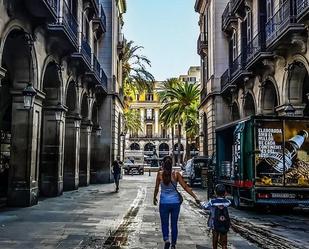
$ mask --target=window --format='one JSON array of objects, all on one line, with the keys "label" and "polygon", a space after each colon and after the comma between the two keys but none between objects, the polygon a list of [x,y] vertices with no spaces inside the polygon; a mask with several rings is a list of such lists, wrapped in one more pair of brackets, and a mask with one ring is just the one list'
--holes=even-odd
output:
[{"label": "window", "polygon": [[274,10],[273,0],[267,0],[267,21],[268,21],[272,18]]},{"label": "window", "polygon": [[146,137],[148,138],[152,138],[152,125],[146,125]]},{"label": "window", "polygon": [[166,138],[167,136],[167,134],[166,127],[162,126],[161,129],[162,132],[161,133],[162,138]]},{"label": "window", "polygon": [[250,10],[247,14],[247,39],[248,43],[252,41],[253,37],[252,36],[252,11]]},{"label": "window", "polygon": [[136,94],[136,100],[139,101],[140,99],[140,95],[138,94]]},{"label": "window", "polygon": [[147,120],[151,120],[153,117],[153,109],[147,109],[146,112],[146,118]]},{"label": "window", "polygon": [[237,38],[238,40],[237,35],[237,31],[234,31],[233,35],[232,36],[232,55],[233,61],[237,58],[238,54],[238,45]]},{"label": "window", "polygon": [[152,93],[148,93],[147,95],[146,93],[146,100],[149,101],[153,101],[153,94]]}]

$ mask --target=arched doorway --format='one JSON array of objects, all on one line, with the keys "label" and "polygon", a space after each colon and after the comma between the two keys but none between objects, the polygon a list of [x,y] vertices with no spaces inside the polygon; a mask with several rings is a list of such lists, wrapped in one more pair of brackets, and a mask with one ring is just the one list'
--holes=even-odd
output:
[{"label": "arched doorway", "polygon": [[254,100],[252,94],[248,93],[247,92],[244,102],[244,117],[248,117],[249,116],[255,115],[255,105]]},{"label": "arched doorway", "polygon": [[89,119],[89,113],[88,98],[87,94],[84,94],[82,98],[81,107],[81,113],[82,121],[81,119],[80,138],[80,148],[79,155],[80,153],[79,166],[79,185],[81,186],[85,186],[89,185],[90,181],[90,148],[91,132],[92,124]]},{"label": "arched doorway", "polygon": [[64,127],[65,122],[64,118],[65,108],[61,103],[62,97],[61,88],[62,84],[62,80],[59,73],[59,66],[54,62],[50,62],[46,67],[43,79],[43,90],[45,94],[45,98],[43,102],[42,123],[41,151],[40,160],[39,179],[40,195],[51,197],[59,195],[63,192],[63,167]]},{"label": "arched doorway", "polygon": [[232,121],[235,121],[240,119],[240,114],[238,104],[235,102],[234,102],[231,109],[232,119]]},{"label": "arched doorway", "polygon": [[91,137],[91,141],[90,160],[90,183],[97,183],[97,175],[99,168],[99,164],[96,157],[100,155],[99,151],[97,147],[99,142],[99,137],[101,136],[102,128],[99,124],[99,117],[98,106],[96,102],[93,104],[91,117],[93,126],[92,128]]},{"label": "arched doorway", "polygon": [[278,101],[276,89],[274,85],[271,81],[266,81],[263,87],[262,94],[262,111],[264,115],[274,115],[276,111],[276,107],[278,106]]},{"label": "arched doorway", "polygon": [[144,149],[144,153],[147,154],[152,154],[155,147],[154,144],[150,143],[146,143],[148,144],[145,144]]},{"label": "arched doorway", "polygon": [[65,132],[64,155],[64,191],[74,190],[78,188],[79,182],[79,156],[80,134],[80,118],[77,112],[77,95],[75,83],[74,81],[71,81],[67,87],[66,98],[66,105],[68,109],[65,120]]},{"label": "arched doorway", "polygon": [[169,154],[169,145],[166,143],[161,143],[159,146],[159,158],[163,158],[164,156],[168,156]]},{"label": "arched doorway", "polygon": [[130,146],[130,150],[140,150],[140,145],[136,143],[132,143]]},{"label": "arched doorway", "polygon": [[6,71],[6,75],[1,81],[2,86],[0,89],[0,117],[1,149],[0,154],[1,158],[0,163],[0,202],[11,205],[18,206],[29,206],[37,203],[38,191],[38,142],[40,138],[40,119],[41,109],[36,103],[39,101],[37,97],[33,109],[27,110],[24,108],[22,91],[30,82],[36,89],[37,85],[37,69],[34,49],[31,43],[32,38],[22,30],[18,29],[10,32],[6,38],[2,42],[4,43],[1,61],[1,67]]}]

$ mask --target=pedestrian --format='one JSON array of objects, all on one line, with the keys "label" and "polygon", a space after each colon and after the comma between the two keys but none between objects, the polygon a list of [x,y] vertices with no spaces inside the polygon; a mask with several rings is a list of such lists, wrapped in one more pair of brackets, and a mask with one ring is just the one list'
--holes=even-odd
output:
[{"label": "pedestrian", "polygon": [[204,202],[201,206],[206,209],[209,209],[210,211],[208,222],[208,226],[212,231],[212,239],[213,249],[217,249],[220,242],[222,249],[227,249],[227,234],[229,230],[230,226],[230,219],[229,215],[228,208],[231,204],[229,200],[225,198],[226,192],[225,186],[222,184],[218,184],[215,188],[216,197],[208,202]]},{"label": "pedestrian", "polygon": [[113,168],[114,181],[115,181],[116,188],[116,192],[120,191],[119,190],[119,184],[121,172],[121,168],[118,161],[114,161],[112,164]]},{"label": "pedestrian", "polygon": [[[159,209],[161,221],[161,226],[163,238],[165,244],[164,249],[170,248],[175,249],[177,241],[178,233],[178,221],[180,209],[181,204],[183,200],[181,195],[177,189],[177,183],[179,183],[187,193],[188,193],[194,198],[197,203],[201,203],[200,202],[197,197],[184,181],[180,173],[176,171],[172,170],[172,159],[169,155],[163,158],[162,169],[157,174],[156,182],[153,201],[154,205],[157,205],[157,195],[161,186],[161,191]],[[169,221],[171,217],[171,243],[169,237]]]}]

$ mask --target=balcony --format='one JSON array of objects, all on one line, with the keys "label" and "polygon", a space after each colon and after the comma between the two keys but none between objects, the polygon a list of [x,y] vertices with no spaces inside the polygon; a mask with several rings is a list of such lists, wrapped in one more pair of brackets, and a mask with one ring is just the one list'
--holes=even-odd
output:
[{"label": "balcony", "polygon": [[100,5],[99,11],[99,15],[93,19],[94,30],[97,34],[97,36],[99,36],[106,32],[106,16],[102,5]]},{"label": "balcony", "polygon": [[[266,24],[266,45],[268,50],[270,51],[278,47],[283,45],[288,46],[291,44],[291,38],[293,38],[293,35],[298,34],[305,32],[305,26],[302,24],[298,24],[297,21],[296,11],[294,7],[294,0],[286,0],[279,8],[277,12],[270,18]],[[301,8],[301,1],[298,1],[297,7]]]},{"label": "balcony", "polygon": [[303,21],[308,20],[309,10],[309,0],[296,0],[296,7],[297,17],[297,21]]},{"label": "balcony", "polygon": [[101,86],[105,89],[106,93],[108,89],[107,90],[108,82],[108,78],[106,74],[102,68],[101,69],[101,78],[100,76],[101,80]]},{"label": "balcony", "polygon": [[61,2],[62,4],[58,6],[57,13],[57,18],[56,22],[48,25],[48,29],[52,37],[58,39],[59,48],[61,48],[65,49],[66,47],[70,47],[70,50],[76,51],[78,46],[78,24],[71,10],[67,4],[66,1],[61,1],[57,0],[59,4]]},{"label": "balcony", "polygon": [[233,13],[237,13],[242,12],[242,14],[244,14],[245,8],[245,4],[244,2],[246,1],[242,0],[230,0],[231,5],[231,9]]},{"label": "balcony", "polygon": [[137,135],[139,136],[134,135],[130,135],[129,139],[133,141],[139,141],[143,140],[148,141],[158,140],[162,140],[166,141],[170,139],[169,136],[157,135],[147,135],[143,134],[141,135]]},{"label": "balcony", "polygon": [[197,41],[197,53],[202,56],[206,56],[207,55],[208,45],[208,34],[204,32],[202,32],[199,36],[199,37]]},{"label": "balcony", "polygon": [[221,90],[222,94],[225,90],[227,90],[230,85],[230,73],[228,68],[223,74],[221,77],[220,82],[221,80]]},{"label": "balcony", "polygon": [[54,21],[56,21],[57,17],[57,13],[58,5],[59,0],[29,0],[31,1],[27,1],[27,7],[30,13],[34,16],[40,18],[48,18]]},{"label": "balcony", "polygon": [[81,42],[78,50],[79,51],[72,54],[72,58],[77,60],[79,63],[79,68],[82,70],[86,71],[86,72],[91,70],[92,68],[92,61],[91,59],[92,55],[92,51],[90,46],[85,36],[81,39]]},{"label": "balcony", "polygon": [[246,52],[246,69],[250,69],[254,66],[255,66],[257,62],[261,61],[261,60],[272,56],[273,55],[271,52],[267,52],[266,49],[265,38],[264,34],[260,32],[249,42],[248,43],[245,50]]},{"label": "balcony", "polygon": [[222,15],[222,31],[227,32],[231,31],[232,25],[230,24],[237,22],[237,18],[236,15],[234,15],[232,11],[231,2],[228,2],[228,3]]},{"label": "balcony", "polygon": [[155,120],[154,116],[150,117],[151,116],[147,117],[146,115],[145,120],[145,122],[154,122]]}]

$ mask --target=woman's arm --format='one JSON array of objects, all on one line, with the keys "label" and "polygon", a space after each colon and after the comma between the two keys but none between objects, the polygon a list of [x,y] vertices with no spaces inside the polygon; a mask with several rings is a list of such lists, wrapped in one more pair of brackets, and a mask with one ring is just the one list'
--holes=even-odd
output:
[{"label": "woman's arm", "polygon": [[157,196],[159,191],[160,179],[160,170],[157,174],[155,187],[153,200],[153,204],[156,205],[157,205]]},{"label": "woman's arm", "polygon": [[186,183],[183,179],[182,175],[178,172],[176,172],[177,181],[178,181],[185,191],[193,197],[198,204],[200,202],[198,198],[194,193],[192,190]]}]

